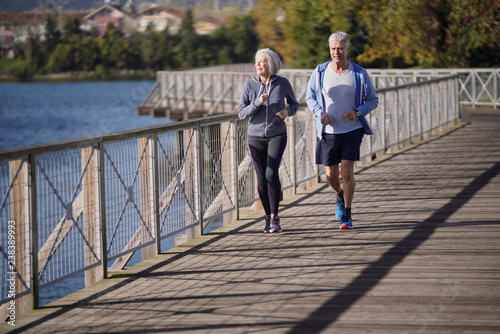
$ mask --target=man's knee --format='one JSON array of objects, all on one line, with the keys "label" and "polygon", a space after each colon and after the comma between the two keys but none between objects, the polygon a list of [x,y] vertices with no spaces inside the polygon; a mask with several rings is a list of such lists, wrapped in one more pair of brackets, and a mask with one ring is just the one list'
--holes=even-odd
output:
[{"label": "man's knee", "polygon": [[348,180],[354,179],[354,161],[343,161],[342,164],[341,171],[341,175],[343,179],[344,180]]}]

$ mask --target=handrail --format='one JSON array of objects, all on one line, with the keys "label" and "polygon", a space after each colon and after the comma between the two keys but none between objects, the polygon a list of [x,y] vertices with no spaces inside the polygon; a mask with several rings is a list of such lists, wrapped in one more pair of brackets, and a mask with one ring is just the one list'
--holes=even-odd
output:
[{"label": "handrail", "polygon": [[[406,83],[423,79],[430,79],[437,76],[446,76],[455,74],[459,76],[459,97],[461,105],[482,106],[490,106],[496,109],[500,106],[500,68],[436,68],[434,69],[367,69],[377,89],[394,86],[402,82]],[[279,74],[290,79],[297,96],[305,97],[305,89],[312,70],[306,69],[282,69]],[[251,68],[251,64],[243,65],[245,64],[238,64],[233,66],[226,66],[227,71],[225,72],[229,79],[231,77],[237,78],[242,76],[248,78],[256,74],[247,70]],[[170,76],[174,77],[179,75],[179,83],[186,80],[188,73],[180,71],[161,71],[157,73],[157,80],[159,84],[168,81],[165,77]],[[202,75],[209,75],[215,73],[209,68],[197,68],[188,74],[192,76],[198,76],[196,80],[199,84],[204,86]],[[168,100],[168,96],[163,96],[161,102],[163,103],[163,107],[168,109],[171,103]],[[215,97],[208,94],[195,94],[198,99],[203,95],[203,99],[209,101]],[[293,78],[297,78],[300,82],[296,85]],[[378,81],[385,78],[392,79],[387,81]],[[165,91],[165,87],[161,87],[161,91]],[[177,87],[182,90],[182,84]],[[184,100],[189,102],[189,96]],[[144,103],[143,107],[149,108]],[[241,86],[242,82],[237,83]]]}]

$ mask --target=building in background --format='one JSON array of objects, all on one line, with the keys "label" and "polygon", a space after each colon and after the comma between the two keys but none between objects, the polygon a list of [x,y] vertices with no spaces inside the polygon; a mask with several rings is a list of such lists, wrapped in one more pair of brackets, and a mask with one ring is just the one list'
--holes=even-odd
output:
[{"label": "building in background", "polygon": [[164,31],[167,27],[169,34],[176,34],[179,32],[182,22],[184,16],[184,12],[172,8],[168,8],[157,6],[153,6],[145,10],[134,15],[133,17],[136,23],[136,31],[141,32],[146,31],[149,26],[153,27],[154,31]]},{"label": "building in background", "polygon": [[136,28],[136,22],[132,16],[135,13],[129,13],[123,10],[129,8],[132,10],[134,9],[130,7],[122,8],[122,6],[110,4],[105,4],[84,17],[81,22],[81,29],[84,31],[90,31],[95,28],[99,35],[103,36],[107,29],[108,24],[112,24],[115,28],[126,36],[130,35]]},{"label": "building in background", "polygon": [[[13,57],[13,47],[14,43],[25,43],[27,40],[37,38],[42,41],[45,40],[45,26],[48,16],[51,15],[55,16],[54,12],[47,10],[46,11],[39,9],[33,12],[9,13],[0,13],[0,57]],[[84,12],[62,12],[57,14],[58,20],[58,25],[61,30],[67,19],[72,18],[81,20],[88,14]]]},{"label": "building in background", "polygon": [[[167,29],[170,34],[177,34],[180,29],[185,13],[174,8],[164,7],[154,5],[137,13],[133,0],[128,0],[125,5],[119,5],[118,2],[107,1],[98,8],[90,12],[54,12],[54,8],[45,8],[39,7],[33,12],[11,13],[0,13],[0,57],[13,57],[13,45],[17,42],[25,42],[30,38],[37,38],[44,41],[45,27],[48,15],[52,15],[57,18],[59,28],[62,30],[64,23],[69,18],[76,18],[81,22],[80,29],[87,32],[95,30],[102,37],[105,33],[110,23],[125,36],[129,36],[132,32],[145,32],[149,26],[158,32]],[[194,28],[197,34],[209,34],[221,24],[220,20],[204,15],[198,15],[193,18],[194,22]]]}]

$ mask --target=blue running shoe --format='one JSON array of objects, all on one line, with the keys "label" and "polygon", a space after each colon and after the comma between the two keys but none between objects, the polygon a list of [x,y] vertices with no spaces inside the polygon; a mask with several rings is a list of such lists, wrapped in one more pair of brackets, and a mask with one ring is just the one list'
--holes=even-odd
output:
[{"label": "blue running shoe", "polygon": [[343,219],[342,218],[345,207],[345,204],[343,199],[341,199],[337,198],[336,207],[336,216],[337,220]]},{"label": "blue running shoe", "polygon": [[276,217],[273,218],[270,227],[270,231],[271,233],[276,232],[281,232],[282,230],[280,224],[280,218],[276,216]]},{"label": "blue running shoe", "polygon": [[340,228],[341,230],[352,229],[353,229],[352,221],[351,217],[347,215],[343,215],[341,219]]}]

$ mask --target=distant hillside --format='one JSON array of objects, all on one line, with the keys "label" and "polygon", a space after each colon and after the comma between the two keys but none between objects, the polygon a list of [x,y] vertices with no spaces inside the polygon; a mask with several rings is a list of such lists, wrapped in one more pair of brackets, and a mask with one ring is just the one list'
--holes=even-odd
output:
[{"label": "distant hillside", "polygon": [[0,12],[20,12],[31,11],[35,9],[41,5],[51,5],[55,7],[62,6],[63,10],[87,10],[91,8],[97,8],[103,4],[103,0],[15,0],[17,1],[9,0],[0,0]]},{"label": "distant hillside", "polygon": [[[55,7],[62,6],[62,10],[66,11],[85,10],[94,9],[99,7],[106,2],[125,4],[128,0],[111,0],[107,1],[103,0],[14,0],[0,0],[0,12],[20,12],[33,10],[41,5],[51,5]],[[194,6],[195,3],[216,3],[221,9],[228,6],[251,7],[258,1],[256,0],[133,0],[134,5],[138,7],[142,4],[155,4],[163,6],[178,7],[176,8],[183,7],[190,4]]]}]

